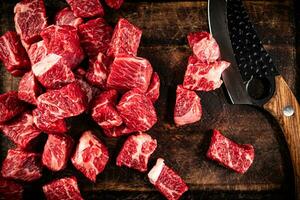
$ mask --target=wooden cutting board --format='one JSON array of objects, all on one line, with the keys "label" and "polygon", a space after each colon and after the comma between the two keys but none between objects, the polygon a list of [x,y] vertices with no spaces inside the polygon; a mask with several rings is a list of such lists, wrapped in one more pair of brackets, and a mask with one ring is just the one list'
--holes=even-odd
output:
[{"label": "wooden cutting board", "polygon": [[[172,112],[174,104],[176,85],[182,82],[187,63],[187,59],[191,52],[187,45],[186,35],[190,32],[195,31],[208,30],[207,21],[207,1],[179,2],[142,2],[132,1],[124,4],[121,10],[116,12],[106,8],[106,18],[113,26],[117,21],[118,17],[124,17],[143,30],[143,35],[138,55],[149,59],[154,69],[159,73],[161,80],[161,95],[156,105],[159,121],[149,132],[152,136],[158,140],[158,148],[150,159],[150,168],[158,157],[163,157],[168,165],[173,167],[189,185],[190,191],[185,194],[183,199],[276,199],[291,198],[293,185],[292,170],[288,150],[281,131],[278,125],[272,117],[258,108],[248,106],[230,105],[223,88],[207,93],[199,93],[202,100],[203,110],[203,117],[201,121],[192,125],[176,128],[172,120]],[[26,199],[42,199],[41,186],[52,179],[69,175],[74,175],[78,178],[80,188],[85,199],[159,199],[163,198],[149,183],[146,175],[126,168],[115,167],[115,159],[126,137],[118,139],[111,139],[104,137],[99,127],[84,115],[70,120],[73,126],[69,133],[77,140],[82,131],[88,129],[95,130],[97,134],[109,147],[110,161],[103,173],[99,175],[95,184],[90,182],[69,163],[67,169],[61,172],[54,173],[45,169],[42,179],[32,184],[26,184]],[[296,56],[295,39],[296,31],[294,20],[293,2],[289,0],[254,0],[245,1],[245,5],[265,47],[271,55],[276,65],[294,93],[300,95],[300,83],[299,70],[296,66]],[[249,143],[254,145],[256,153],[254,163],[247,173],[243,175],[232,172],[206,159],[205,155],[213,128],[223,131],[225,135],[240,143]],[[13,7],[17,0],[2,0],[0,4],[0,20],[1,34],[8,30],[14,30],[13,17]],[[0,79],[0,89],[1,93],[17,88],[18,79],[11,77],[1,66]],[[55,12],[67,4],[62,0],[45,0],[50,21]],[[5,157],[7,148],[13,145],[6,138],[1,135],[0,140],[2,152],[0,156],[2,161]]]}]

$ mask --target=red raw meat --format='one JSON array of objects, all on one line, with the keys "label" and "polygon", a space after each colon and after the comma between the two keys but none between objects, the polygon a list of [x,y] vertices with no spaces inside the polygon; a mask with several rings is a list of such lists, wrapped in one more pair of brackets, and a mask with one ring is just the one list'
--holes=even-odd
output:
[{"label": "red raw meat", "polygon": [[195,54],[199,61],[204,62],[209,62],[207,63],[213,62],[220,58],[220,52],[218,44],[212,36],[212,35],[207,32],[196,32],[194,33],[190,33],[187,38],[188,38],[189,45],[192,49],[194,54]]},{"label": "red raw meat", "polygon": [[135,56],[137,55],[137,53],[140,41],[142,35],[142,31],[138,28],[133,25],[128,21],[125,19],[121,18],[115,27],[111,41],[107,53],[107,55],[113,57],[117,57],[121,54],[129,54]]},{"label": "red raw meat", "polygon": [[57,180],[55,180],[43,186],[43,191],[45,195],[47,200],[83,200],[83,198],[81,196],[80,191],[78,187],[77,180],[76,178],[72,176],[73,177],[67,177]]},{"label": "red raw meat", "polygon": [[121,99],[118,105],[117,104],[117,109],[124,122],[128,128],[133,130],[140,131],[146,131],[150,129],[157,121],[157,118],[155,109],[150,99],[149,99],[143,94],[135,90],[131,90],[124,94]]},{"label": "red raw meat", "polygon": [[99,1],[100,0],[66,0],[69,5],[74,13],[74,15],[78,17],[87,18],[99,16],[104,16],[104,10],[102,6]]},{"label": "red raw meat", "polygon": [[182,195],[182,194],[188,190],[188,186],[186,184],[177,173],[172,170],[172,169],[165,165],[164,161],[162,158],[158,158],[156,164],[151,170],[148,174],[149,181],[155,186],[157,190],[161,192],[168,200],[178,200]]},{"label": "red raw meat", "polygon": [[15,16],[14,17],[15,26],[16,32],[20,35],[21,39],[22,40],[29,45],[39,40],[41,31],[47,26],[47,21],[46,12],[43,0],[24,0],[18,3],[17,3],[14,9]]},{"label": "red raw meat", "polygon": [[148,60],[139,57],[135,57],[130,55],[124,55],[122,56],[116,57],[111,66],[110,72],[107,79],[107,85],[108,87],[116,89],[120,91],[124,91],[136,88],[142,92],[146,92],[148,88],[150,83],[153,70],[151,65]]},{"label": "red raw meat", "polygon": [[108,129],[103,129],[104,134],[109,137],[117,137],[130,134],[131,133],[136,132],[133,130],[129,129],[126,125],[122,124],[122,125]]},{"label": "red raw meat", "polygon": [[0,178],[0,199],[3,200],[22,200],[23,198],[23,192],[24,190],[22,185],[18,184],[13,181],[4,179],[5,178]]},{"label": "red raw meat", "polygon": [[37,82],[32,72],[30,71],[23,76],[19,83],[18,92],[18,98],[28,103],[36,105],[37,101],[37,97],[42,93],[42,89]]},{"label": "red raw meat", "polygon": [[68,118],[69,117],[76,116],[84,112],[87,106],[87,102],[86,95],[82,90],[79,84],[75,82],[74,82],[58,90],[53,90],[45,93],[39,96],[37,102],[37,107],[42,111],[46,110],[49,111],[50,115],[54,116],[58,119]]},{"label": "red raw meat", "polygon": [[79,80],[76,80],[80,86],[82,90],[86,95],[87,99],[87,104],[88,104],[92,101],[93,97],[93,89],[86,81],[82,79],[77,79]]},{"label": "red raw meat", "polygon": [[77,33],[77,29],[71,26],[67,25],[57,26],[59,25],[52,25],[42,30],[41,35],[44,41],[48,53],[53,53],[62,56],[63,60],[63,64],[67,66],[72,69],[76,67],[81,63],[84,58],[84,53],[82,49],[81,49],[79,37]]},{"label": "red raw meat", "polygon": [[188,65],[185,74],[183,83],[183,87],[190,90],[205,91],[209,91],[214,90],[220,87],[223,82],[220,78],[223,71],[230,66],[230,63],[229,63],[225,61],[216,61],[212,63],[206,63],[198,61],[196,57],[194,56],[190,56]]},{"label": "red raw meat", "polygon": [[26,152],[16,149],[9,149],[6,157],[2,165],[1,173],[3,177],[13,179],[25,181],[33,181],[38,179],[42,176],[41,171],[42,173],[42,168],[40,164],[40,155],[35,153],[30,153]]},{"label": "red raw meat", "polygon": [[151,82],[147,91],[145,95],[153,102],[151,103],[155,103],[158,99],[160,94],[160,79],[158,74],[156,73],[158,72],[154,72],[152,75]]},{"label": "red raw meat", "polygon": [[72,10],[68,7],[66,7],[58,12],[55,17],[55,24],[58,25],[68,25],[72,26],[76,28],[79,28],[77,27],[85,21],[82,18],[78,17],[75,16]]},{"label": "red raw meat", "polygon": [[116,165],[119,166],[123,166],[123,165],[140,171],[143,172],[147,171],[147,169],[148,161],[151,155],[155,150],[157,146],[157,142],[156,140],[151,138],[151,136],[145,133],[138,133],[140,134],[129,136],[128,138],[125,142],[117,158]]},{"label": "red raw meat", "polygon": [[58,89],[65,85],[74,81],[75,81],[75,77],[73,73],[70,68],[62,63],[64,62],[62,57],[58,55],[54,54],[49,54],[39,62],[33,65],[32,68],[33,73],[38,80],[45,88],[50,89]]},{"label": "red raw meat", "polygon": [[32,114],[29,111],[24,113],[11,121],[2,125],[0,125],[0,128],[4,134],[5,135],[16,144],[23,149],[30,149],[30,148],[35,140],[40,135],[41,131],[37,128],[35,127]]},{"label": "red raw meat", "polygon": [[116,9],[116,10],[120,8],[124,2],[124,0],[105,0],[106,4],[111,8]]},{"label": "red raw meat", "polygon": [[79,141],[79,143],[76,148],[76,150],[71,160],[74,166],[80,171],[89,179],[94,182],[96,182],[96,176],[103,171],[107,163],[109,158],[108,151],[105,145],[94,135],[93,135],[92,131],[85,131],[81,137]]},{"label": "red raw meat", "polygon": [[44,166],[53,171],[59,171],[65,168],[70,157],[71,152],[74,142],[72,138],[70,136],[66,135],[54,135],[50,134],[44,147],[44,150],[42,156],[42,162]]},{"label": "red raw meat", "polygon": [[46,57],[47,53],[47,49],[45,45],[43,40],[32,44],[28,50],[27,52],[30,59],[32,65],[36,64],[37,63],[42,60],[42,59]]},{"label": "red raw meat", "polygon": [[18,93],[15,91],[11,91],[0,95],[0,123],[2,123],[11,119],[17,115],[23,112],[26,108],[25,104],[21,101],[18,98]]},{"label": "red raw meat", "polygon": [[84,78],[86,74],[86,70],[82,67],[78,66],[80,67],[77,67],[74,71],[76,78],[80,79],[84,79]]},{"label": "red raw meat", "polygon": [[112,27],[107,24],[103,18],[96,18],[98,19],[93,19],[88,21],[84,24],[80,25],[78,29],[80,38],[81,45],[84,51],[89,57],[93,57],[98,55],[99,52],[105,54],[108,48],[109,44],[111,40],[113,30]]},{"label": "red raw meat", "polygon": [[213,134],[211,140],[210,146],[207,153],[207,157],[218,162],[220,164],[239,173],[245,173],[249,168],[253,162],[254,158],[254,148],[252,145],[248,144],[238,144],[229,139],[224,136],[217,130],[213,130]]},{"label": "red raw meat", "polygon": [[117,91],[115,90],[107,90],[109,91],[105,91],[99,95],[95,98],[94,103],[91,114],[94,121],[98,123],[98,125],[105,129],[109,129],[122,124],[122,119],[118,113],[115,107],[118,95]]}]

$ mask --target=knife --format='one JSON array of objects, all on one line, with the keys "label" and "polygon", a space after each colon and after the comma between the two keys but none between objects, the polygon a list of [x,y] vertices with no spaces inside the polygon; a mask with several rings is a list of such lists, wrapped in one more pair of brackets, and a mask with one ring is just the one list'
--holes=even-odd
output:
[{"label": "knife", "polygon": [[[261,107],[270,113],[279,123],[284,134],[289,149],[294,171],[295,193],[295,199],[300,200],[300,106],[292,92],[283,78],[278,72],[271,58],[263,46],[240,0],[208,0],[208,20],[210,32],[219,44],[222,57],[222,59],[231,63],[231,66],[222,73],[222,78],[230,99],[233,104],[244,104],[257,106]],[[228,28],[229,24],[232,31],[230,36]]]}]

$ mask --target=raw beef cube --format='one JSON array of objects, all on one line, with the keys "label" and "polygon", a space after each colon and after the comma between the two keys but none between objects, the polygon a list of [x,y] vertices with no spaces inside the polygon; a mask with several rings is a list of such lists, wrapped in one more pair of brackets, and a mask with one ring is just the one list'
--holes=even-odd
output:
[{"label": "raw beef cube", "polygon": [[117,104],[117,109],[119,112],[124,122],[128,128],[133,130],[140,131],[146,131],[150,129],[157,121],[157,118],[155,109],[150,99],[149,99],[143,94],[135,90],[131,90],[124,94],[121,99],[118,105]]},{"label": "raw beef cube", "polygon": [[52,181],[52,182],[47,184],[43,186],[43,191],[45,195],[47,200],[83,200],[83,198],[81,196],[80,191],[78,187],[77,180],[76,178],[72,176],[73,177],[67,177],[57,180]]},{"label": "raw beef cube", "polygon": [[69,5],[74,13],[74,15],[78,17],[87,18],[99,16],[104,16],[104,10],[102,6],[99,1],[100,0],[66,0]]},{"label": "raw beef cube", "polygon": [[209,63],[199,62],[195,56],[190,56],[189,61],[185,74],[183,83],[183,87],[190,90],[205,91],[209,91],[214,90],[220,87],[223,82],[220,78],[223,71],[230,66],[230,63],[229,63],[225,61],[216,61],[212,63]]},{"label": "raw beef cube", "polygon": [[143,172],[147,171],[147,169],[148,161],[151,155],[155,150],[157,146],[157,142],[156,140],[151,138],[151,136],[145,133],[138,133],[140,134],[129,136],[128,138],[125,142],[117,158],[116,165],[119,166],[123,166],[123,165],[140,171]]},{"label": "raw beef cube", "polygon": [[133,130],[129,129],[126,125],[122,124],[122,125],[110,128],[111,129],[103,129],[104,134],[109,137],[117,137],[130,134],[131,133],[136,132]]},{"label": "raw beef cube", "polygon": [[18,184],[13,181],[4,179],[5,178],[0,178],[0,199],[3,200],[22,200],[23,198],[23,192],[24,190],[22,185]]},{"label": "raw beef cube", "polygon": [[57,171],[61,170],[65,168],[69,159],[70,155],[74,142],[72,138],[70,136],[66,135],[54,135],[50,134],[44,147],[44,150],[42,156],[42,162],[44,166],[53,171]]},{"label": "raw beef cube", "polygon": [[22,70],[26,70],[26,71],[30,70],[30,62],[26,52],[22,45],[18,36],[16,32],[9,31],[0,37],[0,59],[4,64],[7,70],[10,72],[17,69]]},{"label": "raw beef cube", "polygon": [[25,112],[21,115],[11,121],[0,126],[0,128],[4,134],[5,135],[16,144],[23,149],[29,149],[32,145],[35,140],[40,135],[41,131],[37,128],[35,127],[32,114],[28,111],[29,112]]},{"label": "raw beef cube", "polygon": [[174,111],[174,120],[175,124],[179,126],[196,122],[200,120],[202,115],[202,107],[200,101],[200,97],[193,91],[188,90],[183,88],[181,84],[177,86],[176,95],[176,99]]},{"label": "raw beef cube", "polygon": [[33,73],[38,80],[45,88],[50,89],[58,89],[65,85],[74,81],[75,81],[75,77],[73,73],[70,68],[65,65],[64,65],[62,57],[58,55],[54,54],[49,54],[43,59],[39,62],[33,65],[32,68]]},{"label": "raw beef cube", "polygon": [[154,103],[158,100],[160,93],[160,80],[159,76],[155,71],[152,75],[151,82],[148,89],[146,93],[146,96]]},{"label": "raw beef cube", "polygon": [[80,171],[89,179],[94,182],[96,182],[96,176],[103,171],[107,163],[109,158],[108,151],[105,145],[90,131],[85,131],[81,137],[79,141],[79,143],[76,148],[76,150],[71,160],[74,166]]},{"label": "raw beef cube", "polygon": [[214,130],[213,133],[209,149],[207,153],[207,157],[218,162],[220,164],[239,173],[245,173],[249,168],[253,162],[254,158],[254,148],[252,145],[248,144],[238,144],[227,138],[221,134],[218,130]]},{"label": "raw beef cube", "polygon": [[187,38],[188,38],[189,46],[192,48],[193,52],[199,60],[199,61],[204,62],[208,62],[208,63],[216,61],[220,56],[220,52],[218,44],[212,36],[212,35],[206,32],[197,32],[195,33],[190,33]]},{"label": "raw beef cube", "polygon": [[32,44],[28,50],[28,55],[30,59],[32,65],[33,65],[37,63],[42,60],[42,59],[46,57],[47,53],[47,49],[45,45],[43,40]]},{"label": "raw beef cube", "polygon": [[109,129],[122,124],[122,119],[117,111],[115,107],[118,94],[116,90],[107,90],[109,91],[105,91],[99,95],[95,98],[94,103],[91,114],[94,121],[98,123],[98,125],[105,129]]},{"label": "raw beef cube", "polygon": [[55,24],[58,25],[68,25],[72,26],[76,28],[78,28],[78,26],[84,22],[82,18],[78,17],[75,16],[72,10],[68,7],[66,7],[58,12],[55,17]]},{"label": "raw beef cube", "polygon": [[42,89],[37,82],[32,72],[30,71],[23,76],[19,83],[18,92],[18,98],[28,103],[36,105],[37,97],[42,93]]},{"label": "raw beef cube", "polygon": [[42,173],[42,168],[40,164],[40,155],[35,153],[30,153],[16,149],[9,149],[6,157],[2,165],[1,173],[4,178],[8,178],[13,179],[25,181],[33,181],[38,179],[42,176],[41,171]]},{"label": "raw beef cube", "polygon": [[58,119],[54,116],[52,116],[48,110],[46,110],[42,111],[37,108],[33,110],[33,120],[35,125],[42,131],[49,134],[58,134],[68,132],[67,125],[64,119]]},{"label": "raw beef cube", "polygon": [[116,57],[121,54],[129,54],[135,56],[137,55],[137,53],[140,41],[142,35],[142,31],[138,28],[133,25],[128,21],[126,19],[120,18],[114,30],[110,45],[109,46],[107,53],[108,56]]},{"label": "raw beef cube", "polygon": [[77,29],[71,26],[67,25],[57,26],[59,25],[52,25],[42,30],[41,35],[44,41],[48,53],[53,53],[62,56],[64,65],[65,65],[72,69],[76,67],[81,63],[84,58],[84,53],[82,49],[81,49],[79,37],[77,33]]},{"label": "raw beef cube", "polygon": [[23,112],[25,109],[26,108],[24,103],[18,99],[18,93],[15,91],[11,91],[3,94],[0,94],[0,123],[2,123],[11,119],[17,115]]},{"label": "raw beef cube", "polygon": [[105,0],[106,4],[110,7],[114,9],[119,9],[122,5],[124,2],[124,0]]},{"label": "raw beef cube", "polygon": [[148,174],[149,181],[155,186],[157,190],[161,192],[168,200],[175,200],[179,199],[182,195],[182,194],[188,190],[188,186],[186,184],[177,173],[172,170],[172,169],[165,165],[164,161],[162,158],[158,158],[156,164],[151,170]]},{"label": "raw beef cube", "polygon": [[135,57],[130,55],[125,55],[116,57],[111,66],[110,72],[107,79],[107,86],[116,89],[120,91],[124,91],[136,88],[142,92],[146,92],[148,88],[150,83],[153,70],[151,65],[148,60],[139,57]]},{"label": "raw beef cube", "polygon": [[112,27],[107,24],[103,18],[96,18],[98,19],[93,19],[88,21],[84,24],[80,25],[78,29],[81,43],[81,45],[84,51],[89,57],[93,57],[98,55],[99,52],[105,54],[108,48],[109,44],[111,40],[113,30]]},{"label": "raw beef cube", "polygon": [[40,33],[45,27],[46,29],[47,23],[46,12],[43,0],[24,0],[18,3],[17,3],[14,9],[15,16],[14,17],[15,26],[16,32],[20,35],[21,39],[25,41],[25,43],[30,44],[37,42],[40,38]]},{"label": "raw beef cube", "polygon": [[84,112],[87,106],[87,102],[86,95],[82,90],[80,86],[77,82],[74,82],[58,90],[53,90],[45,93],[39,96],[37,100],[37,106],[41,111],[45,110],[49,110],[50,115],[54,116],[58,119],[68,118],[69,117],[76,116]]},{"label": "raw beef cube", "polygon": [[82,79],[78,79],[77,81],[80,86],[82,90],[86,95],[87,99],[87,104],[88,104],[92,101],[93,97],[93,89],[86,81]]}]

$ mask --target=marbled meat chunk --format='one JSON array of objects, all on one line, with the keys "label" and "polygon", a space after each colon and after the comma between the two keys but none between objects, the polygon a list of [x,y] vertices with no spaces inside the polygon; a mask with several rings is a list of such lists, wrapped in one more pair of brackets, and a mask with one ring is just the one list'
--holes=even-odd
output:
[{"label": "marbled meat chunk", "polygon": [[158,99],[160,94],[160,80],[159,76],[157,72],[154,72],[152,75],[151,81],[147,91],[146,94],[146,96],[153,102],[151,103],[155,103]]},{"label": "marbled meat chunk", "polygon": [[36,64],[44,58],[45,58],[47,54],[48,54],[47,49],[45,45],[43,40],[40,41],[35,43],[34,43],[31,45],[27,52],[32,65]]},{"label": "marbled meat chunk", "polygon": [[124,0],[105,0],[106,4],[111,8],[116,9],[116,10],[120,8],[124,2]]},{"label": "marbled meat chunk", "polygon": [[76,17],[89,18],[99,16],[104,16],[104,10],[99,0],[66,0],[67,2],[70,6]]},{"label": "marbled meat chunk", "polygon": [[82,18],[78,17],[75,16],[73,12],[69,7],[66,7],[61,10],[55,15],[55,24],[58,25],[68,25],[72,26],[76,28],[79,28],[77,27],[85,21]]},{"label": "marbled meat chunk", "polygon": [[28,72],[22,77],[22,78],[19,83],[18,92],[18,98],[26,102],[31,104],[36,105],[37,101],[37,97],[42,93],[42,89],[36,79],[32,71]]}]

